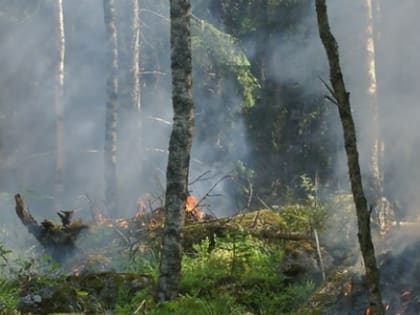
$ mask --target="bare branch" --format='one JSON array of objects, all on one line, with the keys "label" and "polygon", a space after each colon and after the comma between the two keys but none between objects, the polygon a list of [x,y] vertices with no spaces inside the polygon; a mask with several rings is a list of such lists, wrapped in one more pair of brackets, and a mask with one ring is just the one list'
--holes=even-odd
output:
[{"label": "bare branch", "polygon": [[194,180],[190,181],[189,185],[193,185],[194,184],[200,180],[205,176],[211,173],[210,169],[209,171],[208,169],[207,171],[200,175],[196,178]]}]

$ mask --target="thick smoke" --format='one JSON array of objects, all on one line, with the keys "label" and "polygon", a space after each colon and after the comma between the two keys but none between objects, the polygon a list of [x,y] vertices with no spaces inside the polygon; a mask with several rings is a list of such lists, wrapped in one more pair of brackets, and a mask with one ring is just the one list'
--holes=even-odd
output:
[{"label": "thick smoke", "polygon": [[[420,44],[416,31],[418,24],[418,20],[415,12],[419,3],[415,1],[405,1],[397,3],[390,1],[372,1],[380,6],[374,7],[374,22],[379,110],[380,127],[384,145],[382,155],[382,170],[384,174],[384,182],[385,196],[397,204],[402,215],[411,218],[418,218],[418,193],[420,186],[416,157],[418,153],[418,139],[416,130],[420,113],[417,103],[419,93],[416,84],[419,77],[417,54]],[[370,149],[369,144],[372,128],[371,114],[366,93],[366,51],[365,44],[367,13],[366,9],[361,1],[355,2],[330,1],[330,13],[332,29],[338,40],[346,83],[351,94],[351,100],[356,121],[363,172],[367,174]]]},{"label": "thick smoke", "polygon": [[[1,84],[0,103],[5,112],[0,114],[1,165],[13,165],[2,170],[0,179],[1,191],[6,192],[0,207],[10,214],[10,222],[19,225],[12,212],[13,204],[11,196],[18,191],[22,192],[33,214],[38,218],[54,216],[52,197],[54,178],[55,111],[54,106],[54,62],[56,53],[54,8],[51,1],[22,1],[22,10],[7,10],[7,6],[1,9]],[[76,208],[76,216],[89,217],[86,193],[100,205],[103,199],[103,161],[105,97],[105,39],[102,0],[73,0],[64,2],[66,45],[64,104],[65,190],[65,206]],[[420,114],[416,84],[420,72],[416,54],[420,47],[420,41],[416,33],[418,24],[416,14],[417,2],[413,0],[397,2],[386,0],[380,2],[380,13],[375,25],[377,31],[376,56],[381,129],[384,140],[383,164],[385,193],[400,204],[403,213],[416,216],[420,183],[416,158],[419,149],[416,128]],[[168,144],[172,118],[170,76],[168,7],[166,1],[151,1],[145,1],[142,13],[142,129],[141,140],[131,134],[137,122],[122,111],[120,117],[118,165],[121,216],[134,215],[137,199],[147,193],[162,195],[164,187]],[[367,174],[369,158],[370,120],[366,94],[366,60],[364,37],[366,33],[366,10],[361,1],[328,0],[332,31],[336,36],[339,44],[345,80],[349,90],[356,120],[363,172]],[[221,178],[230,173],[236,161],[250,159],[244,126],[240,118],[240,108],[234,110],[230,136],[233,147],[227,148],[219,141],[217,131],[224,129],[224,106],[241,102],[235,87],[229,88],[233,92],[226,98],[210,104],[207,93],[196,89],[194,96],[197,107],[214,106],[213,114],[202,120],[197,110],[197,128],[202,128],[205,123],[209,125],[209,139],[202,138],[194,142],[190,176],[192,180],[209,170],[209,179],[192,184],[191,189],[199,200]],[[272,51],[269,62],[269,79],[281,83],[296,82],[308,98],[326,93],[319,78],[328,79],[328,70],[324,52],[318,36],[313,4],[303,11],[299,17],[307,30],[304,37],[294,39],[274,31],[268,44]],[[335,161],[337,181],[331,189],[338,188],[337,182],[348,188],[346,158],[343,153],[341,127],[333,104],[326,104],[331,115],[329,125],[331,146],[340,151]],[[211,208],[216,214],[231,213],[238,209],[222,182],[212,193],[220,197],[210,198]],[[129,28],[130,13],[127,2],[118,1],[119,21],[125,21],[122,30]],[[256,44],[251,42],[242,46],[251,60]],[[133,141],[142,141],[140,156],[135,155],[131,149]],[[225,86],[234,85],[231,81],[224,81]],[[201,77],[194,77],[197,86]],[[120,31],[120,41],[125,40]]]},{"label": "thick smoke", "polygon": [[[0,179],[1,207],[6,214],[1,221],[21,227],[14,213],[13,193],[21,192],[31,212],[39,220],[46,218],[56,220],[53,198],[55,171],[55,109],[54,98],[55,62],[57,53],[54,8],[54,1],[36,1],[28,3],[23,1],[21,5],[22,12],[15,8],[17,2],[1,8],[2,20],[0,63],[2,82],[0,100],[5,113],[0,113],[1,129],[2,175]],[[90,218],[88,198],[103,211],[104,203],[104,181],[103,162],[106,70],[105,33],[102,1],[64,0],[64,17],[66,41],[64,91],[64,131],[63,144],[65,149],[64,170],[65,208],[75,208],[75,217]],[[134,134],[138,121],[130,114],[124,99],[120,100],[117,171],[118,175],[120,217],[134,216],[138,199],[150,192],[157,200],[164,195],[167,154],[172,117],[168,6],[167,1],[143,1],[141,12],[141,50],[142,92],[141,135]],[[206,143],[206,137],[194,142],[190,178],[194,179],[209,171],[206,176],[191,186],[192,193],[200,200],[219,179],[231,172],[233,161],[246,154],[245,133],[237,111],[232,127],[231,140],[237,143],[234,150],[223,150],[217,155],[217,145],[213,142]],[[197,89],[194,96],[197,108],[197,129],[203,128],[202,123],[207,122],[213,131],[222,130],[225,112],[222,107],[228,107],[230,103],[241,103],[236,88],[231,87],[232,94],[219,103],[206,99],[204,93]],[[117,1],[117,13],[120,50],[120,66],[127,62],[130,46],[127,34],[130,27],[131,12],[129,1]],[[233,207],[222,181],[212,192],[212,196],[206,204],[219,216]],[[203,105],[215,107],[214,117],[199,117]],[[16,235],[3,240],[10,246]],[[138,142],[141,146],[141,153],[132,149]],[[120,79],[120,91],[124,93],[124,81]],[[203,81],[199,74],[193,79],[198,82]],[[234,84],[226,80],[225,85]]]}]

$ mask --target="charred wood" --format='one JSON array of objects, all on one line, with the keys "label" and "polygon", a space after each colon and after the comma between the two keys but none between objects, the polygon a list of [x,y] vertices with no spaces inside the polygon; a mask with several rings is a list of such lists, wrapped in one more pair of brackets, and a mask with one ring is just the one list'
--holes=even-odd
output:
[{"label": "charred wood", "polygon": [[85,224],[80,220],[71,221],[73,210],[63,211],[57,212],[62,222],[61,226],[47,219],[39,223],[37,222],[27,209],[20,194],[15,194],[16,211],[17,215],[23,224],[44,248],[49,255],[56,261],[61,262],[74,253],[76,249],[75,241],[83,230],[87,230],[89,226]]}]

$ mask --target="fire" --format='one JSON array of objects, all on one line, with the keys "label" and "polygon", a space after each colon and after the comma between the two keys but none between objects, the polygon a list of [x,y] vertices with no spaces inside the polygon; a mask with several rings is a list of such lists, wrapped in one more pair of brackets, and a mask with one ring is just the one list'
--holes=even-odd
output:
[{"label": "fire", "polygon": [[190,212],[197,208],[198,203],[195,197],[191,195],[188,195],[186,199],[186,203],[185,208],[187,212]]},{"label": "fire", "polygon": [[349,282],[344,285],[343,290],[344,296],[349,296],[351,294],[352,288],[352,284],[353,283]]}]

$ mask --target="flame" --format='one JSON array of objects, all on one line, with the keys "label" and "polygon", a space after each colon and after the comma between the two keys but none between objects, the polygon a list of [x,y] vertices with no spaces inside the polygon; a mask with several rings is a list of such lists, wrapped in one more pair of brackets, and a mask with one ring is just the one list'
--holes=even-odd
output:
[{"label": "flame", "polygon": [[116,221],[116,225],[121,228],[126,229],[128,229],[129,225],[129,224],[128,220],[124,219],[119,219]]},{"label": "flame", "polygon": [[344,285],[343,290],[344,296],[347,296],[351,294],[352,288],[352,283],[350,282],[348,282]]},{"label": "flame", "polygon": [[186,199],[186,201],[185,208],[187,212],[190,212],[197,208],[197,201],[195,197],[191,195],[188,195]]}]

